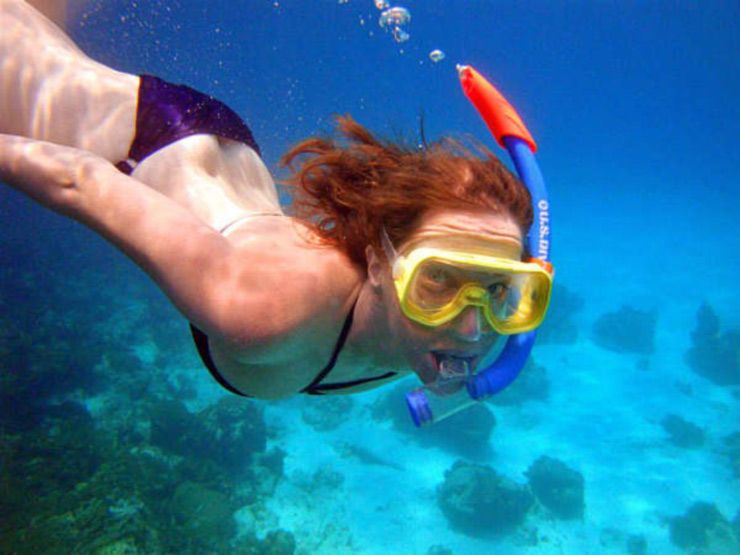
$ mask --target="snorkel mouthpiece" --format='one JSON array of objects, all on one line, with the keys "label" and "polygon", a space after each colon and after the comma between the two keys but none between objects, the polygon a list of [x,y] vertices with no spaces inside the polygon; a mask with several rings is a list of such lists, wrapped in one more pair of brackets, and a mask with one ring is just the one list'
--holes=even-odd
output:
[{"label": "snorkel mouthpiece", "polygon": [[[472,375],[469,362],[464,358],[447,356],[439,359],[439,377],[437,382],[415,389],[406,395],[407,407],[416,426],[428,425],[448,417],[504,389],[514,381],[524,366],[533,346],[536,336],[536,330],[509,336],[504,347],[496,360],[487,367]],[[527,187],[532,197],[535,223],[525,239],[527,252],[536,253],[537,263],[549,266],[550,238],[552,223],[544,180],[534,157],[537,146],[520,117],[499,91],[472,67],[458,65],[457,70],[464,93],[479,113],[500,146],[506,149],[511,157],[519,177]],[[460,384],[458,388],[450,387],[454,382]]]},{"label": "snorkel mouthpiece", "polygon": [[441,359],[439,363],[439,379],[442,381],[446,381],[462,379],[468,379],[470,372],[470,367],[469,360],[462,358],[451,356],[441,356]]},{"label": "snorkel mouthpiece", "polygon": [[412,418],[417,426],[441,420],[467,407],[472,402],[469,387],[471,375],[470,361],[465,358],[442,354],[437,354],[438,364],[438,375],[436,380],[407,394],[406,399]]}]

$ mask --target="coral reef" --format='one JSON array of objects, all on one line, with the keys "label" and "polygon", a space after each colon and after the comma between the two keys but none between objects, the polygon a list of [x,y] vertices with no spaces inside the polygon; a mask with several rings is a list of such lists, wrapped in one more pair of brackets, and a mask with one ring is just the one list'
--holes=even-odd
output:
[{"label": "coral reef", "polygon": [[511,480],[498,474],[490,466],[473,464],[458,460],[446,471],[443,483],[437,487],[437,502],[444,515],[455,529],[473,537],[490,537],[510,533],[522,524],[533,502],[533,497],[526,487],[517,484]]},{"label": "coral reef", "polygon": [[574,321],[574,316],[584,307],[584,300],[575,293],[564,286],[556,282],[553,288],[551,301],[545,321],[538,330],[537,340],[538,344],[574,344],[578,338],[578,329]]},{"label": "coral reef", "polygon": [[654,351],[654,340],[657,317],[656,313],[637,309],[624,305],[617,311],[604,314],[593,324],[592,335],[594,342],[601,347],[619,353],[631,353],[645,355],[651,355]]},{"label": "coral reef", "polygon": [[30,429],[39,423],[39,409],[54,396],[58,398],[66,393],[79,390],[89,394],[99,392],[103,383],[95,369],[100,357],[100,345],[85,332],[55,321],[57,316],[64,322],[62,315],[53,309],[31,306],[23,307],[30,313],[20,312],[20,317],[33,319],[33,323],[10,321],[0,316],[0,328],[4,330],[16,330],[14,334],[0,332],[0,355],[2,359],[2,371],[0,375],[0,418],[6,426],[17,429]]},{"label": "coral reef", "polygon": [[732,526],[713,504],[706,502],[695,502],[684,515],[671,518],[669,522],[671,543],[693,553],[704,555],[715,554],[728,554],[740,552],[740,543],[732,530]]},{"label": "coral reef", "polygon": [[530,488],[539,502],[551,512],[557,519],[582,519],[584,512],[584,479],[582,475],[559,460],[548,456],[541,456],[532,464],[526,472]]},{"label": "coral reef", "polygon": [[301,410],[301,419],[317,431],[330,431],[336,429],[342,424],[347,421],[348,416],[351,412],[354,402],[350,396],[331,396],[325,397],[317,396],[308,400],[306,406]]},{"label": "coral reef", "polygon": [[701,428],[677,415],[669,414],[661,420],[661,425],[668,435],[671,443],[677,447],[693,449],[700,448],[705,444],[705,436],[704,432]]},{"label": "coral reef", "polygon": [[[117,434],[109,428],[97,427],[84,406],[68,401],[45,407],[34,427],[15,433],[3,422],[1,447],[0,483],[3,493],[0,499],[0,552],[24,554],[68,552],[73,548],[82,553],[171,553],[197,554],[207,552],[292,553],[291,542],[285,534],[245,543],[238,541],[240,551],[235,548],[233,511],[246,503],[256,503],[270,495],[282,474],[283,453],[277,450],[264,452],[264,436],[252,432],[264,428],[258,411],[236,409],[228,403],[220,403],[201,412],[205,423],[200,426],[188,427],[194,417],[180,406],[169,403],[153,403],[149,413],[163,419],[182,418],[186,429],[161,421],[151,428],[160,445],[151,444],[146,434]],[[198,453],[187,451],[179,441],[166,441],[156,435],[158,427],[175,431],[188,430],[188,439],[205,450]],[[232,420],[236,415],[259,415],[248,427]],[[211,438],[195,435],[194,430]]]},{"label": "coral reef", "polygon": [[266,445],[267,433],[261,411],[256,404],[243,401],[235,397],[226,397],[197,414],[191,414],[180,400],[164,400],[153,405],[150,414],[152,444],[170,452],[196,460],[207,459],[228,471],[237,474],[247,471],[251,455],[264,451]]},{"label": "coral reef", "polygon": [[721,453],[727,458],[735,478],[740,478],[740,431],[736,431],[723,438],[722,442]]},{"label": "coral reef", "polygon": [[280,529],[269,531],[264,540],[260,541],[253,535],[242,538],[237,543],[228,553],[231,555],[294,555],[296,548],[296,544],[294,536],[290,532]]},{"label": "coral reef", "polygon": [[233,504],[225,494],[208,488],[201,484],[189,481],[185,481],[178,485],[171,500],[170,509],[176,520],[190,533],[195,535],[220,537],[230,537],[236,532],[236,524],[232,515],[238,507]]},{"label": "coral reef", "polygon": [[685,361],[694,372],[720,386],[731,386],[740,385],[740,331],[732,330],[721,332],[719,318],[708,303],[703,303],[697,313],[696,325],[691,335],[692,345],[685,353]]},{"label": "coral reef", "polygon": [[265,451],[267,439],[267,431],[260,404],[247,402],[235,396],[229,396],[222,399],[214,405],[209,406],[197,415],[197,420],[202,423],[208,444],[209,457],[230,471],[238,472],[245,468],[250,455]]}]

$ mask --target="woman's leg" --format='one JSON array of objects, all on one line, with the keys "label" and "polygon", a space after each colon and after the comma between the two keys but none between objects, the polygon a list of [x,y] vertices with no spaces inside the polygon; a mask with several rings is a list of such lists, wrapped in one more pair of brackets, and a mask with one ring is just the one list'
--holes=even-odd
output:
[{"label": "woman's leg", "polygon": [[0,0],[0,117],[0,132],[53,142],[90,151],[112,162],[117,162],[126,158],[134,136],[139,77],[116,71],[87,57],[62,30],[27,3],[20,0]]}]

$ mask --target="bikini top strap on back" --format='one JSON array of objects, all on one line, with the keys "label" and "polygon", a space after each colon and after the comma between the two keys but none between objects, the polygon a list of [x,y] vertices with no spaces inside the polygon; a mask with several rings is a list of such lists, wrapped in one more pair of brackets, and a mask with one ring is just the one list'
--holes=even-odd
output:
[{"label": "bikini top strap on back", "polygon": [[301,393],[316,394],[320,393],[315,389],[331,371],[334,367],[341,351],[345,344],[352,324],[357,301],[356,299],[346,318],[330,359],[325,368],[321,370],[310,384],[301,390]]}]

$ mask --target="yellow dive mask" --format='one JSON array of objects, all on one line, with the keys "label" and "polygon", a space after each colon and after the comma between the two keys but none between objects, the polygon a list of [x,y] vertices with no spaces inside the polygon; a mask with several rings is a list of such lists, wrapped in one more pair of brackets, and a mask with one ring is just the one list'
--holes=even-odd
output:
[{"label": "yellow dive mask", "polygon": [[480,308],[491,328],[501,335],[516,334],[533,330],[543,321],[549,304],[552,284],[552,267],[549,263],[535,259],[523,262],[500,256],[501,250],[489,241],[481,240],[474,241],[465,236],[428,238],[416,243],[400,254],[396,252],[384,229],[380,238],[392,269],[392,275],[402,312],[410,319],[423,325],[436,327],[451,321],[469,306]]}]

